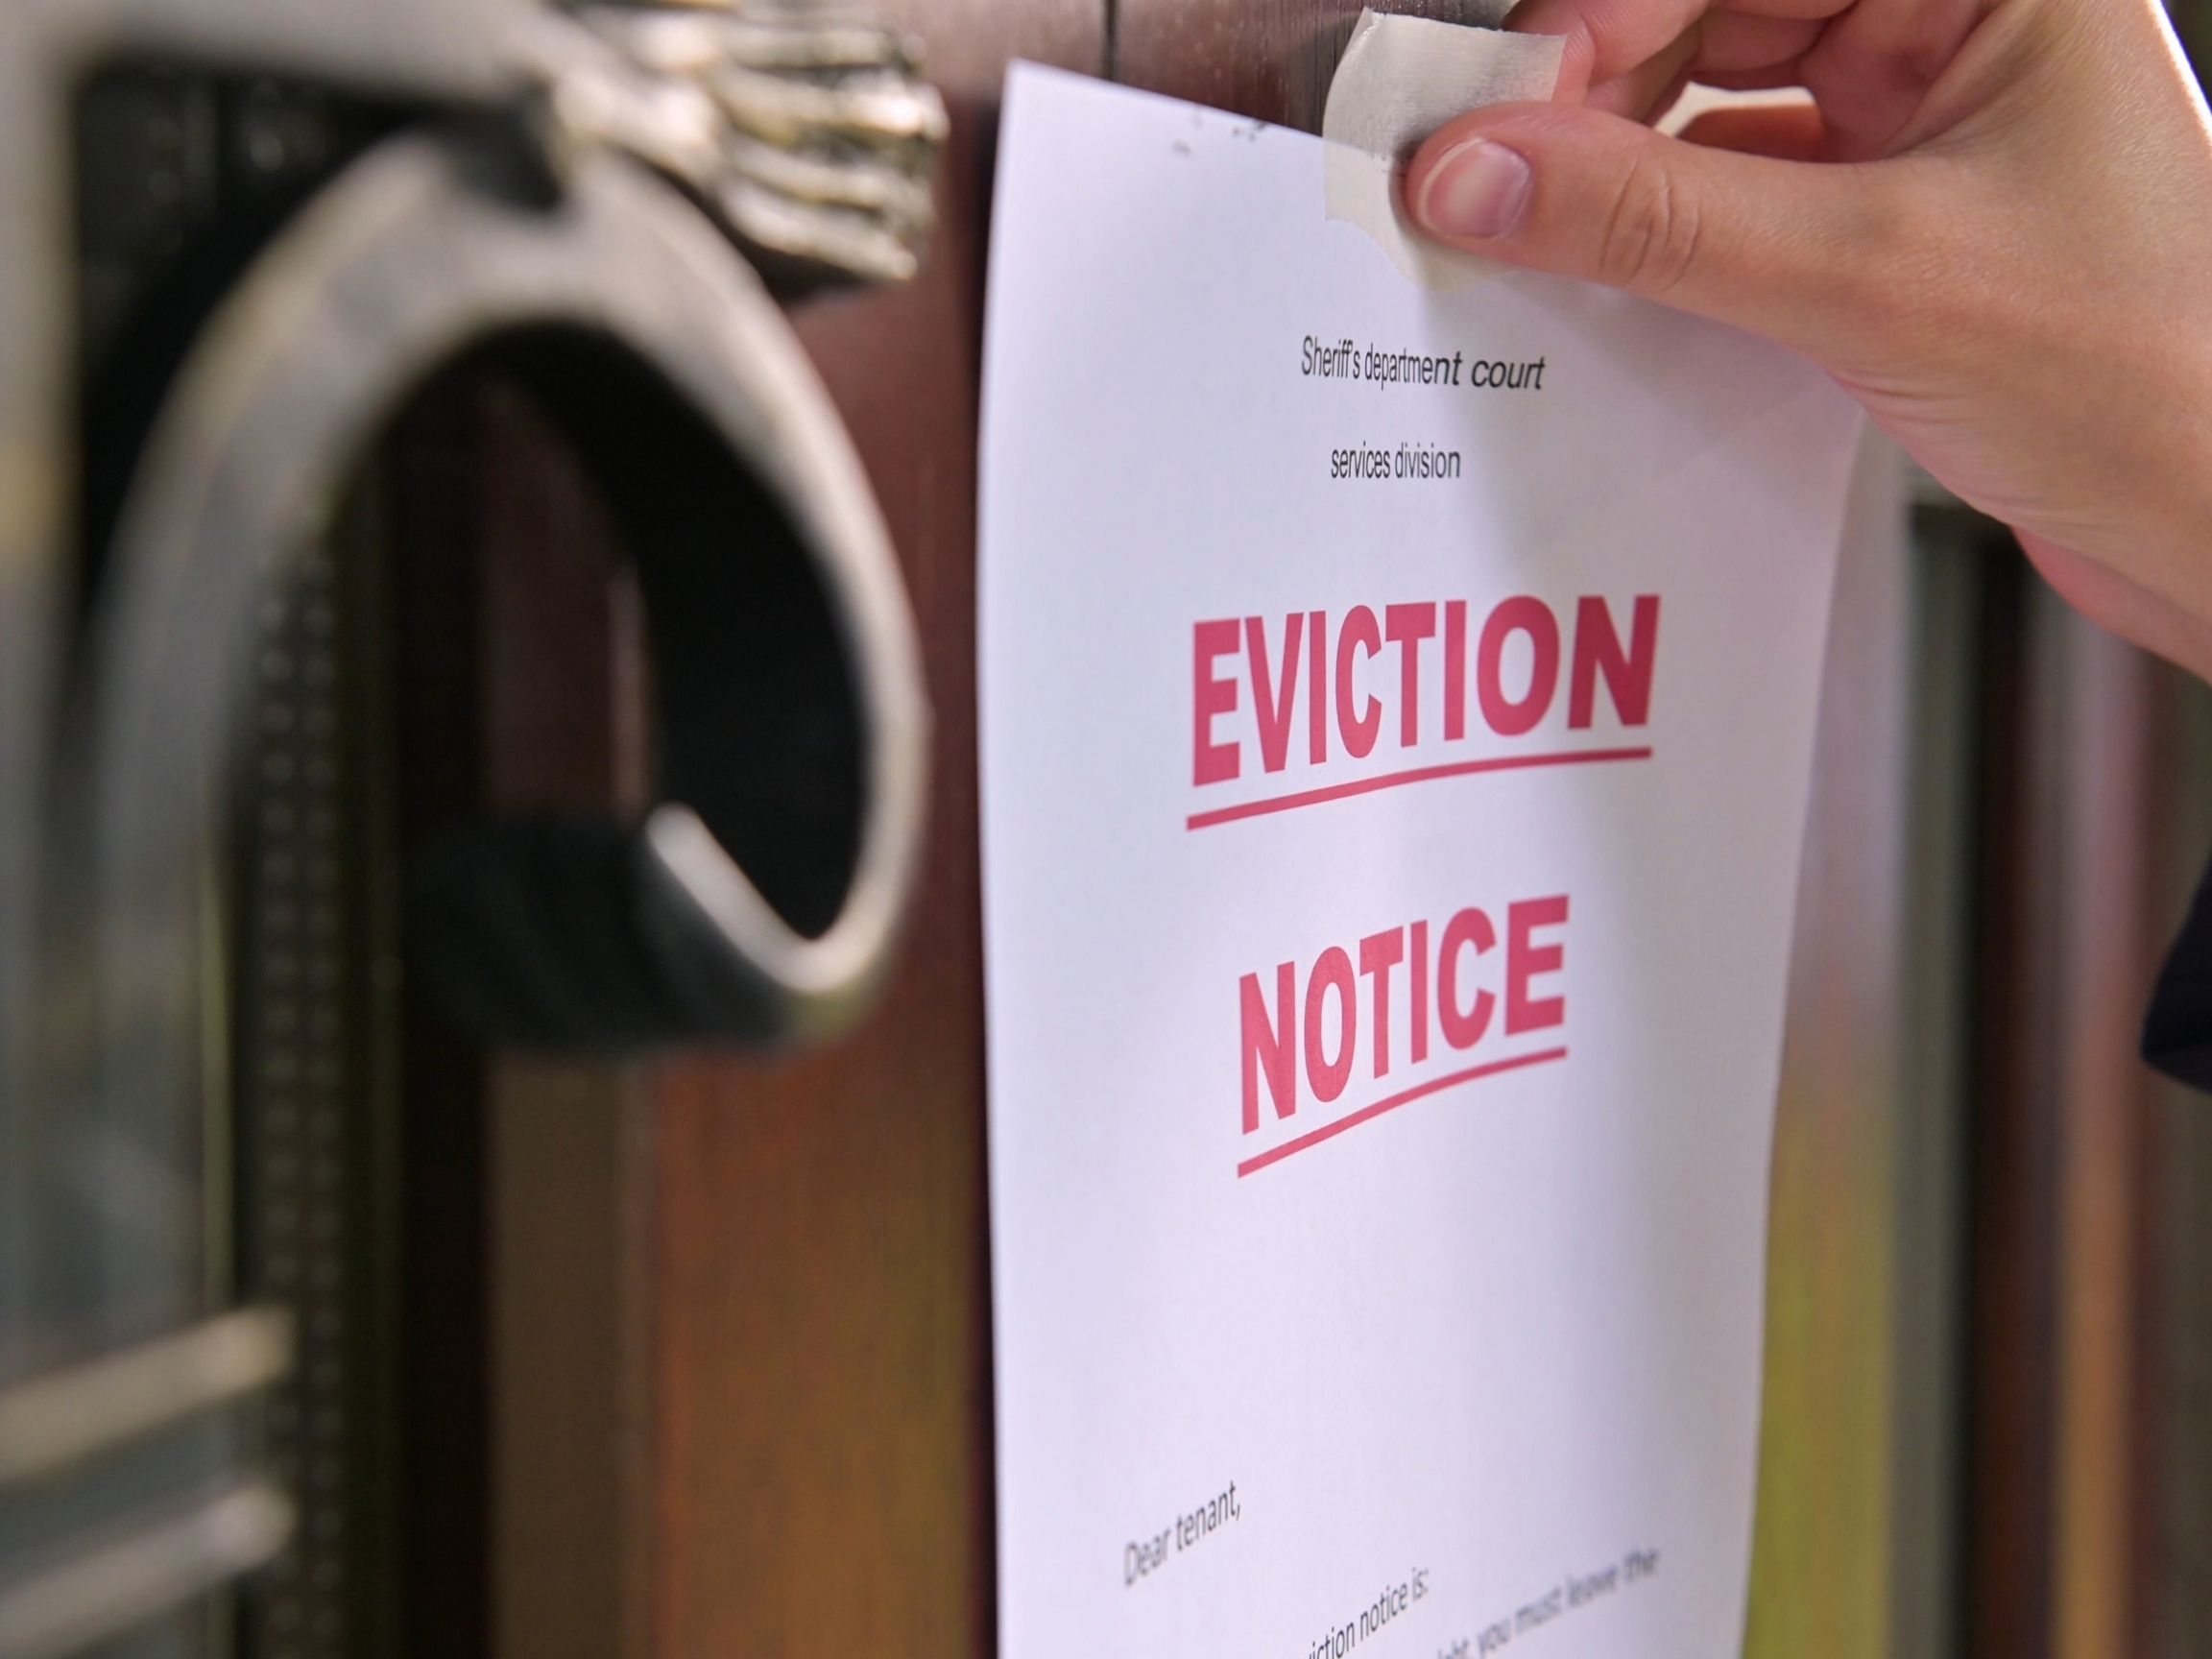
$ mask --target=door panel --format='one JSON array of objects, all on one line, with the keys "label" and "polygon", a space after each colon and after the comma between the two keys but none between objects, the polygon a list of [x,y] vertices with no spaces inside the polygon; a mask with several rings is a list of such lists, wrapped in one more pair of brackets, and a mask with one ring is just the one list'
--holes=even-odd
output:
[{"label": "door panel", "polygon": [[[320,1302],[274,1286],[309,1314],[308,1375],[335,1380],[279,1438],[349,1433],[374,1525],[267,1580],[299,1616],[255,1650],[514,1656],[985,1655],[994,1650],[992,1404],[974,728],[974,445],[991,165],[1004,63],[1025,56],[1310,130],[1357,0],[893,0],[890,11],[926,40],[954,125],[936,186],[942,225],[921,279],[899,290],[812,299],[793,318],[868,465],[922,629],[935,726],[926,878],[896,976],[871,1018],[830,1048],[759,1061],[695,1055],[635,1070],[472,1048],[397,974],[401,864],[446,824],[502,810],[634,808],[646,798],[651,691],[636,589],[588,469],[512,385],[475,384],[404,419],[368,472],[341,591],[367,630],[360,731],[372,880],[344,992],[362,1005],[363,1103],[298,1127],[369,1136],[348,1255],[293,1259],[345,1283]],[[1974,737],[2086,768],[2140,712],[2134,665],[2067,648],[2080,706],[2005,723],[1988,715],[2021,688],[1989,679],[1975,643],[2016,626],[1985,604],[1986,533],[1936,513],[1908,541],[1876,456],[1839,588],[1817,759],[1774,1161],[1766,1402],[1749,1650],[1801,1656],[1944,1653],[1970,1618],[1958,1587],[1960,1318],[1972,1274],[1984,1329],[1971,1364],[1994,1412],[1979,1459],[1981,1651],[2045,1652],[2055,1601],[2084,1652],[2125,1597],[2127,1493],[2110,1480],[2130,1382],[2111,1353],[2140,1337],[2151,1313],[2109,1291],[2138,1265],[2127,1206],[2150,1153],[2097,1107],[2131,1086],[2127,1045],[2145,938],[2093,926],[2098,893],[2139,877],[2141,752],[2102,772],[2114,815],[2080,811],[2076,843],[2033,839],[2057,785],[1994,769],[1977,820]],[[2018,937],[1983,926],[1989,1002],[2050,1040],[2035,1049],[1991,1023],[1973,1051],[1963,1030],[1976,920],[1962,872],[1997,812],[2016,814],[1983,903],[2021,908]],[[2063,1001],[2027,964],[2081,937],[2096,945],[2094,1029],[2062,1033]],[[277,957],[272,896],[249,890],[243,991],[257,1009]],[[1990,1196],[1967,1262],[1959,1195],[1970,1161]],[[1957,1109],[1977,1058],[1985,1098],[1971,1161]],[[2052,1537],[2080,1544],[2072,1576],[2052,1589]],[[263,1163],[309,1170],[312,1150],[263,1141]],[[304,774],[321,756],[273,743],[261,756]],[[274,1187],[238,1204],[241,1219],[297,1194]],[[267,846],[252,881],[299,861]],[[1428,0],[1403,9],[1465,17],[1472,6]],[[298,1222],[350,1214],[325,1194]]]},{"label": "door panel", "polygon": [[926,876],[895,981],[873,1018],[830,1050],[768,1064],[689,1059],[651,1079],[656,1166],[651,1273],[655,1366],[656,1652],[677,1659],[741,1654],[975,1655],[993,1651],[991,1407],[974,718],[974,452],[987,204],[1000,79],[1015,56],[1096,73],[1104,61],[1105,10],[1094,0],[911,0],[889,11],[927,44],[927,71],[952,111],[952,134],[938,177],[939,228],[920,279],[901,291],[816,301],[800,313],[801,332],[856,440],[898,546],[924,641],[935,730]]},{"label": "door panel", "polygon": [[[898,540],[926,637],[938,724],[929,881],[891,998],[863,1032],[833,1053],[763,1067],[686,1062],[657,1078],[656,1295],[661,1630],[670,1654],[835,1651],[867,1644],[916,1652],[988,1653],[992,1594],[988,1310],[973,729],[974,403],[989,140],[1003,58],[1032,56],[1303,129],[1316,127],[1336,50],[1358,10],[1354,0],[1125,0],[1106,12],[1071,4],[1006,11],[913,0],[903,15],[929,39],[956,124],[940,193],[947,220],[925,278],[910,291],[814,307],[801,328],[861,444]],[[1910,647],[1934,595],[1873,479],[1858,561],[1839,598],[1834,685],[1822,734],[1777,1150],[1767,1413],[1751,1649],[1791,1655],[1888,1653],[1891,1624],[1938,1624],[1947,1528],[1934,1519],[1893,1540],[1893,1514],[1940,1512],[1949,1419],[1895,1404],[1901,1305],[1943,1336],[1942,1265],[1921,1262],[1918,1300],[1898,1295],[1892,1232],[1910,1210],[1921,1238],[1940,1239],[1952,1196],[1941,1173],[1951,917],[1916,885],[1956,845],[1910,841],[1903,817],[1919,791],[1942,792],[1953,752],[1927,758],[1910,738],[1963,694],[1956,676],[1923,686],[1911,678]],[[1919,1599],[1890,1599],[1899,1551],[1915,1554]],[[1899,1167],[1909,1118],[1920,1124],[1911,1170]],[[1910,1078],[1929,1092],[1913,1120],[1901,1093]],[[1465,7],[1407,7],[1450,17]]]}]

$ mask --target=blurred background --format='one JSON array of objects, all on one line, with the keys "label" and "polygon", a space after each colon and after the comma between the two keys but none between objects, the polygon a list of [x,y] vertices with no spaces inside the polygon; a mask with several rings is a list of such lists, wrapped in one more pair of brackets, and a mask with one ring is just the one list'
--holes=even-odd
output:
[{"label": "blurred background", "polygon": [[[1310,130],[1355,6],[1348,0],[888,0],[878,14],[803,5],[555,8],[517,0],[14,0],[0,32],[0,1653],[576,1659],[993,1651],[994,1537],[974,721],[974,404],[996,97],[1006,61],[1023,56]],[[1864,467],[1832,635],[1776,1143],[1760,1505],[1747,1652],[1763,1656],[2172,1657],[2212,1650],[2212,1118],[2136,1058],[2149,985],[2212,844],[2212,693],[2074,621],[1993,527],[1879,453]],[[727,861],[761,890],[775,925],[733,933],[684,905]],[[829,998],[795,989],[806,942],[843,928],[863,966]],[[709,836],[679,857],[637,828],[659,799],[694,804]],[[735,748],[755,782],[724,798],[692,762]],[[2187,0],[2183,37],[2212,50],[2212,8]]]}]

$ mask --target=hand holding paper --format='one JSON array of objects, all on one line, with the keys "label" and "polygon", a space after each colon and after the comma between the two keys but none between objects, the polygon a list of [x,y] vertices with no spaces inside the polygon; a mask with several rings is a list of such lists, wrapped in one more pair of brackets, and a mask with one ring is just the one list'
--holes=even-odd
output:
[{"label": "hand holding paper", "polygon": [[[2012,527],[2053,584],[2096,622],[2212,678],[2212,127],[2156,0],[2000,0],[2000,4],[1665,0],[1531,0],[1513,13],[1514,30],[1567,37],[1558,103],[1488,108],[1448,124],[1422,148],[1406,180],[1410,215],[1439,237],[1487,257],[1614,286],[1768,335],[1828,368],[1938,480]],[[1803,86],[1814,106],[1709,114],[1675,140],[1642,126],[1691,79],[1729,88]]]}]

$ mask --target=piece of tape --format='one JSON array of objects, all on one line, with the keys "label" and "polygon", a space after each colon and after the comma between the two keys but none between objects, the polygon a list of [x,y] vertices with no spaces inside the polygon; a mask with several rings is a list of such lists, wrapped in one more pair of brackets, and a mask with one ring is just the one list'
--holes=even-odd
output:
[{"label": "piece of tape", "polygon": [[[1455,288],[1499,266],[1440,247],[1417,233],[1405,214],[1400,186],[1405,165],[1419,143],[1451,119],[1483,104],[1551,100],[1557,84],[1565,44],[1561,37],[1504,33],[1501,30],[1363,11],[1332,80],[1322,123],[1325,208],[1328,218],[1353,224],[1368,233],[1406,276],[1430,287]],[[1503,22],[1507,0],[1484,0],[1475,9],[1481,23]]]}]

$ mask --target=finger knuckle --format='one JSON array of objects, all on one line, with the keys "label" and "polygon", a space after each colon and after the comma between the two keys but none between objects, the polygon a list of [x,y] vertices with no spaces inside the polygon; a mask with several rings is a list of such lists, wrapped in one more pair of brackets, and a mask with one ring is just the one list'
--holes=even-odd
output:
[{"label": "finger knuckle", "polygon": [[1683,187],[1668,169],[1642,156],[1633,157],[1617,183],[1604,221],[1599,252],[1600,279],[1612,286],[1660,298],[1681,285],[1697,266],[1704,228],[1694,192]]}]

